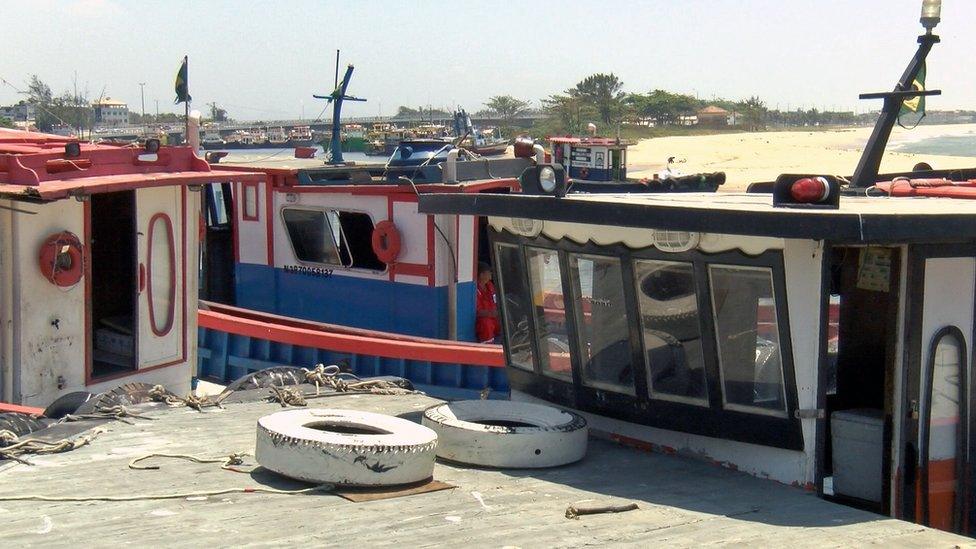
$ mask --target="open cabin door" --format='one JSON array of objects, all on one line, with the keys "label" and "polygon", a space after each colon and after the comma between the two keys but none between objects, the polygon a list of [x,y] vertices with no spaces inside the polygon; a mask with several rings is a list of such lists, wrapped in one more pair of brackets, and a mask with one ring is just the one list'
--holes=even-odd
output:
[{"label": "open cabin door", "polygon": [[973,318],[976,307],[976,261],[971,250],[923,248],[912,254],[909,293],[914,303],[907,317],[909,338],[904,371],[905,387],[904,418],[902,438],[902,512],[904,518],[947,531],[971,532],[974,523],[967,515],[972,512],[972,471],[971,378]]},{"label": "open cabin door", "polygon": [[185,354],[185,247],[184,196],[182,187],[157,187],[137,190],[136,209],[138,275],[137,311],[138,315],[138,367],[142,369],[182,361]]}]

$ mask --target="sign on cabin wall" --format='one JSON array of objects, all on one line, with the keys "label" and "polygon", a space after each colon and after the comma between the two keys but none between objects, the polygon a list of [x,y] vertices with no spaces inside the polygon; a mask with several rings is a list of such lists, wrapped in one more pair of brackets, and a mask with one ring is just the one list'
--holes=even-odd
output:
[{"label": "sign on cabin wall", "polygon": [[585,165],[590,166],[592,161],[591,148],[571,148],[571,161],[573,165],[580,166]]},{"label": "sign on cabin wall", "polygon": [[891,250],[886,248],[863,248],[860,253],[857,283],[857,288],[879,292],[888,292],[891,267]]}]

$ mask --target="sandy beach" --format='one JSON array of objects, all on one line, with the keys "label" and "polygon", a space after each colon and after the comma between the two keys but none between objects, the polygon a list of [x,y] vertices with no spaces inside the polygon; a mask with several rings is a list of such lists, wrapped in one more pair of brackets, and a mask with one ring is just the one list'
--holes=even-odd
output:
[{"label": "sandy beach", "polygon": [[[642,140],[628,151],[628,177],[649,177],[663,169],[669,156],[676,157],[675,169],[683,173],[724,171],[727,175],[727,184],[721,189],[727,191],[742,190],[751,182],[772,180],[781,173],[823,173],[848,176],[853,173],[864,145],[871,133],[872,127],[833,130],[742,133],[732,133],[702,136],[665,137]],[[924,161],[936,168],[976,167],[976,158],[966,157],[910,154],[890,151],[900,143],[948,135],[965,135],[976,131],[976,124],[921,126],[911,131],[896,126],[882,164],[882,171],[897,171],[910,170],[917,162]]]}]

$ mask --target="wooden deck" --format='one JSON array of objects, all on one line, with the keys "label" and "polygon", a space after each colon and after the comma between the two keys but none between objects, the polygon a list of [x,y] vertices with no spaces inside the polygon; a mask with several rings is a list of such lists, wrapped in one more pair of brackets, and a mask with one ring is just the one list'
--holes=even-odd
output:
[{"label": "wooden deck", "polygon": [[[374,546],[569,546],[666,543],[670,546],[724,545],[798,547],[860,546],[951,547],[974,544],[971,540],[830,503],[803,491],[687,459],[641,452],[592,439],[588,456],[579,464],[547,470],[487,470],[437,463],[434,478],[458,486],[450,490],[357,504],[333,495],[234,494],[197,500],[65,503],[0,501],[0,547],[67,545],[116,546],[121,544],[211,547],[247,544]],[[127,461],[152,451],[220,456],[254,448],[256,418],[281,409],[276,403],[228,403],[225,411],[210,409],[204,414],[185,409],[156,410],[146,413],[156,420],[135,420],[134,426],[114,421],[91,445],[67,454],[32,458],[36,466],[0,463],[0,495],[31,494],[72,496],[154,494],[264,485],[282,488],[302,487],[260,469],[249,475],[223,471],[217,465],[165,460],[157,471],[129,471]],[[421,396],[396,397],[358,395],[309,401],[317,407],[350,408],[396,414],[413,419],[436,400]],[[633,503],[641,507],[635,511],[568,519],[563,515],[570,504]]]}]

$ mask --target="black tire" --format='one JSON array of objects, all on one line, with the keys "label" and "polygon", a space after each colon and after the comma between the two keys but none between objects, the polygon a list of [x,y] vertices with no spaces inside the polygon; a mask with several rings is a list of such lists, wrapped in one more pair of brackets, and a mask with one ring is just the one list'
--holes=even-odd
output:
[{"label": "black tire", "polygon": [[667,333],[680,340],[692,339],[700,336],[700,332],[697,296],[695,286],[686,284],[682,276],[677,276],[669,265],[650,272],[640,281],[642,319],[644,323],[644,328]]},{"label": "black tire", "polygon": [[57,399],[46,408],[43,415],[48,418],[55,419],[60,419],[70,414],[75,414],[82,405],[96,396],[94,394],[86,391],[77,391],[63,395]]},{"label": "black tire", "polygon": [[90,414],[101,408],[109,408],[119,405],[126,407],[148,402],[153,402],[153,398],[149,394],[154,385],[142,382],[124,384],[105,392],[99,394],[85,402],[77,409],[76,414]]},{"label": "black tire", "polygon": [[[9,412],[0,413],[0,431],[7,430],[12,432],[19,437],[20,437],[45,428],[48,424],[41,419],[30,416],[25,414]],[[0,446],[5,446],[7,445],[0,440]]]},{"label": "black tire", "polygon": [[279,366],[260,370],[245,375],[237,379],[227,386],[224,392],[252,389],[267,388],[273,386],[298,385],[305,382],[305,373],[302,368],[289,366]]}]

